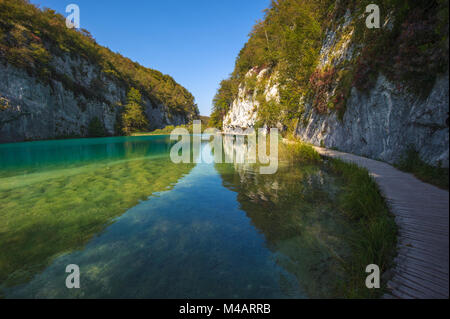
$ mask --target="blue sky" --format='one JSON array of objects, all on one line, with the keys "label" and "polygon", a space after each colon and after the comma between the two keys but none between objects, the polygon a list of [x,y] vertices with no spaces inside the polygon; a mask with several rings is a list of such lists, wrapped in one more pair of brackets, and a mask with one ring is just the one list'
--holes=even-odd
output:
[{"label": "blue sky", "polygon": [[170,75],[194,95],[202,115],[210,115],[211,102],[221,80],[227,77],[233,70],[236,56],[247,40],[252,27],[257,20],[263,18],[263,10],[269,6],[271,0],[130,0],[126,1],[86,0],[30,0],[34,4],[51,8],[65,15],[65,7],[72,2],[80,7],[81,17],[81,27],[89,30],[99,43],[136,61],[143,65]]}]

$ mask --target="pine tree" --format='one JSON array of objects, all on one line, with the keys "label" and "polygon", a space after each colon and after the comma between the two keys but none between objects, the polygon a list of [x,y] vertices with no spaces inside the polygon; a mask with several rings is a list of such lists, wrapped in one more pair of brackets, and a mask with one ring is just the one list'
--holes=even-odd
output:
[{"label": "pine tree", "polygon": [[135,88],[131,88],[127,96],[127,103],[124,112],[122,116],[123,127],[123,131],[127,136],[134,132],[143,130],[147,129],[149,123],[147,118],[144,113],[142,105],[142,97],[139,91]]}]

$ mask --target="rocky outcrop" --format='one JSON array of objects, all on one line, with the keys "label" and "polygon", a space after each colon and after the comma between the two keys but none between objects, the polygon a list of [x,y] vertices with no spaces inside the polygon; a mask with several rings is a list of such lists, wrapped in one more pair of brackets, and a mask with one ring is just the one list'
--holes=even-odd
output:
[{"label": "rocky outcrop", "polygon": [[[449,163],[449,130],[447,125],[449,96],[448,92],[449,78],[448,73],[438,78],[429,96],[425,99],[405,90],[399,89],[396,83],[392,83],[380,73],[373,88],[366,92],[361,92],[353,87],[346,103],[346,110],[343,117],[339,117],[336,111],[325,114],[320,114],[313,108],[312,103],[304,103],[304,113],[299,122],[295,133],[301,139],[310,143],[392,163],[396,162],[403,156],[407,149],[411,147],[419,151],[421,158],[430,164],[448,167]],[[350,24],[352,18],[348,10],[343,24],[338,26],[336,30],[329,30],[323,43],[319,59],[318,69],[337,66],[344,63],[352,63],[360,52],[350,40],[353,33],[353,29]],[[387,17],[383,28],[390,28],[392,19]],[[328,95],[333,95],[339,83],[335,83]]]},{"label": "rocky outcrop", "polygon": [[[444,75],[439,76],[430,94],[424,98],[402,89],[380,74],[373,88],[366,92],[361,92],[353,87],[347,100],[345,113],[340,116],[337,110],[330,109],[325,113],[316,111],[311,100],[305,99],[299,107],[303,112],[293,133],[302,140],[320,146],[331,148],[393,163],[397,162],[409,147],[416,148],[423,160],[432,165],[449,166],[449,145],[448,110],[449,100],[448,90],[449,84],[449,74],[444,72]],[[334,30],[329,30],[324,39],[317,68],[322,70],[329,66],[333,67],[347,63],[353,63],[360,50],[352,45],[351,38],[353,30],[351,26],[351,16],[348,11],[343,22]],[[224,132],[240,132],[242,128],[253,127],[257,121],[258,103],[255,92],[249,92],[244,83],[240,86],[238,95],[224,120]],[[272,77],[264,93],[267,99],[272,99],[278,95],[278,86]],[[339,80],[326,94],[330,97],[334,95]],[[390,28],[389,17],[384,24],[384,28]]]},{"label": "rocky outcrop", "polygon": [[[67,87],[67,82],[57,79],[51,79],[49,83],[45,83],[38,78],[29,75],[24,69],[18,68],[6,62],[0,62],[0,142],[14,142],[65,137],[82,137],[87,136],[89,123],[96,116],[103,124],[107,135],[115,135],[117,128],[117,123],[122,105],[126,103],[127,88],[124,83],[112,79],[101,72],[99,67],[79,57],[67,55],[61,57],[55,57],[52,62],[54,69],[66,79],[70,79],[70,83],[76,83],[77,88]],[[179,114],[172,111],[166,106],[151,101],[143,96],[144,108],[150,124],[149,129],[163,128],[167,125],[174,125],[185,124],[190,121],[193,114]],[[95,96],[86,96],[79,92],[80,88],[95,92]]]},{"label": "rocky outcrop", "polygon": [[[228,112],[223,121],[223,131],[227,133],[236,133],[240,134],[249,128],[254,128],[257,123],[257,111],[260,103],[257,99],[258,90],[250,89],[243,83],[239,86],[237,98],[233,102],[229,112]],[[278,86],[279,86],[276,80],[276,75],[272,75],[265,85],[263,94],[266,101],[274,100],[279,102]],[[256,76],[256,85],[261,83],[269,70],[266,68],[259,71],[258,68],[254,68],[245,75],[247,79],[253,76]]]},{"label": "rocky outcrop", "polygon": [[[238,97],[234,100],[230,110],[225,117],[223,121],[223,128],[224,132],[231,133],[241,133],[248,128],[252,128],[255,126],[257,118],[257,108],[259,104],[256,100],[256,92],[250,95],[248,88],[242,82],[238,90]],[[246,75],[249,77],[253,75],[256,72],[252,70]]]},{"label": "rocky outcrop", "polygon": [[334,113],[327,115],[320,115],[311,106],[307,104],[304,119],[300,121],[295,134],[301,139],[310,143],[340,150],[391,163],[397,162],[410,146],[416,149],[424,161],[435,166],[440,165],[448,168],[449,162],[449,129],[447,125],[449,96],[448,91],[449,80],[448,74],[438,79],[431,93],[427,99],[423,100],[411,94],[399,93],[394,84],[389,82],[384,76],[380,75],[374,88],[367,93],[360,93],[354,87],[347,103],[347,109],[342,120]]}]

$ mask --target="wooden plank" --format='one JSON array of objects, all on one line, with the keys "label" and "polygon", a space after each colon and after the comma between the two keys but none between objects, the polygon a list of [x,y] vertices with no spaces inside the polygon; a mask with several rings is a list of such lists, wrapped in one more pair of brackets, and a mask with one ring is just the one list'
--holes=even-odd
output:
[{"label": "wooden plank", "polygon": [[[426,264],[430,263],[436,265],[441,266],[442,262],[448,261],[448,258],[441,258],[437,257],[434,255],[429,255],[418,249],[413,249],[409,248],[408,250],[403,249],[399,251],[398,256],[403,256],[407,258],[413,258],[417,260],[419,260],[426,263]],[[445,271],[445,273],[448,273],[448,271]],[[443,269],[445,270],[445,268],[441,268]]]},{"label": "wooden plank", "polygon": [[427,281],[417,276],[414,276],[405,272],[398,272],[396,275],[396,279],[400,279],[400,278],[404,281],[406,281],[417,290],[423,291],[427,294],[431,296],[440,296],[444,297],[446,289],[447,291],[449,286],[445,287],[439,286],[429,281]]},{"label": "wooden plank", "polygon": [[391,210],[399,227],[398,250],[398,255],[395,259],[396,265],[393,270],[394,274],[388,285],[392,292],[385,295],[384,298],[402,298],[406,299],[421,298],[449,298],[449,290],[449,193],[434,186],[420,181],[410,174],[401,172],[390,165],[382,162],[332,150],[316,147],[315,148],[321,155],[330,157],[339,158],[347,162],[352,162],[367,169],[377,183]]},{"label": "wooden plank", "polygon": [[432,272],[436,276],[443,279],[448,278],[448,271],[447,271],[443,268],[439,266],[437,267],[433,264],[428,263],[412,258],[406,258],[402,256],[397,256],[394,261],[398,264],[406,264],[415,266],[418,269],[422,269],[422,272],[426,273],[427,272]]},{"label": "wooden plank", "polygon": [[401,266],[396,266],[396,270],[402,273],[409,274],[409,275],[422,277],[425,280],[429,281],[435,285],[441,287],[446,288],[445,283],[443,283],[443,278],[434,276],[432,273],[423,272],[412,267],[408,268],[405,268]]}]

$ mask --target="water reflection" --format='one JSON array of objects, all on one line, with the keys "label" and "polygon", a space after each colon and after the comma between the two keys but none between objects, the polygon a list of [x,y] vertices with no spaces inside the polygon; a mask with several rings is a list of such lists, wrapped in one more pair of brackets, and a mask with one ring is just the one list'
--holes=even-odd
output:
[{"label": "water reflection", "polygon": [[[298,287],[295,277],[277,264],[273,253],[265,247],[263,235],[257,232],[248,217],[239,208],[235,193],[223,187],[221,179],[212,164],[198,164],[189,174],[179,181],[173,189],[155,194],[146,201],[142,202],[123,215],[101,235],[93,239],[83,250],[59,257],[53,264],[27,284],[14,287],[5,291],[6,297],[61,298],[298,298],[306,296]],[[66,264],[80,265],[82,289],[68,290],[64,285]],[[208,148],[209,144],[205,142],[204,147]]]},{"label": "water reflection", "polygon": [[[285,165],[274,175],[259,175],[258,164],[235,165],[198,163],[193,169],[191,164],[172,164],[168,158],[168,153],[149,159],[134,158],[134,146],[126,146],[124,141],[123,150],[130,149],[128,155],[108,163],[91,162],[76,168],[74,174],[61,176],[55,169],[39,182],[21,183],[28,186],[2,191],[0,199],[1,217],[9,221],[0,234],[0,242],[5,244],[0,251],[0,265],[5,297],[32,298],[300,298],[333,296],[333,284],[340,275],[338,259],[346,254],[346,249],[341,239],[346,230],[346,225],[332,209],[337,189],[334,179],[319,167],[296,167]],[[65,267],[69,264],[78,264],[81,271],[81,289],[68,290],[65,286]],[[210,144],[202,143],[202,154],[211,154]]]},{"label": "water reflection", "polygon": [[[335,284],[344,278],[340,261],[350,252],[342,239],[352,230],[345,220],[334,210],[337,193],[339,189],[338,183],[335,178],[319,167],[293,165],[283,162],[277,173],[272,175],[263,175],[257,174],[258,165],[244,164],[227,165],[223,164],[216,164],[216,168],[223,180],[223,185],[229,189],[238,193],[237,201],[255,226],[265,237],[267,247],[278,256],[277,263],[285,269],[296,276],[299,284],[309,297],[315,297],[320,298],[333,296]],[[230,152],[232,148],[224,148],[225,153]]]}]

